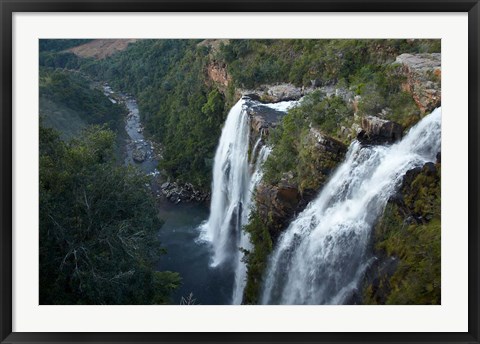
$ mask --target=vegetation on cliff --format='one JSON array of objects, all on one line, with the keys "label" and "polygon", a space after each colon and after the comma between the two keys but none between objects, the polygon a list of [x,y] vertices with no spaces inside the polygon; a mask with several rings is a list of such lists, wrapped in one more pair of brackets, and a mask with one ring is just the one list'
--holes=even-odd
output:
[{"label": "vegetation on cliff", "polygon": [[428,163],[424,167],[410,171],[404,178],[404,182],[397,196],[388,203],[382,217],[379,220],[374,232],[374,247],[377,256],[387,259],[393,257],[398,260],[398,264],[393,273],[377,273],[374,280],[366,284],[363,294],[363,302],[367,304],[441,304],[441,212],[440,171],[441,165]]},{"label": "vegetation on cliff", "polygon": [[[234,42],[222,48],[226,59],[231,58],[230,68],[233,79],[242,87],[253,87],[257,83],[277,81],[279,77],[290,82],[307,86],[318,78],[324,83],[335,83],[335,93],[327,95],[322,88],[307,95],[298,107],[291,109],[278,126],[269,133],[268,144],[274,148],[264,165],[263,189],[282,188],[286,184],[297,189],[300,196],[296,202],[296,209],[290,212],[290,217],[301,211],[307,202],[302,201],[302,195],[311,196],[319,191],[331,173],[342,159],[344,152],[335,142],[340,141],[348,144],[356,137],[361,118],[368,115],[379,115],[382,119],[397,122],[406,130],[421,119],[422,113],[411,94],[404,90],[407,77],[400,65],[393,63],[396,55],[405,51],[416,52],[439,52],[439,41],[344,41],[321,41],[314,43],[325,48],[310,60],[323,65],[318,71],[310,65],[309,72],[297,64],[301,57],[320,50],[301,50],[302,42],[307,45],[308,41],[292,41],[287,50],[286,41],[274,42]],[[266,263],[262,258],[267,259],[268,252],[263,241],[274,242],[278,234],[278,227],[285,226],[289,219],[269,212],[259,219],[255,219],[245,229],[250,233],[262,233],[262,236],[250,236],[254,248],[246,255],[248,264],[247,286],[245,297],[248,302],[255,302],[254,293],[260,289],[262,271]],[[260,78],[241,79],[235,77],[237,65],[240,70],[247,70],[252,66],[261,67],[254,62],[268,54],[275,55],[276,48],[298,58],[293,62],[305,78],[301,80],[292,79],[285,71],[274,74],[251,72]],[[416,252],[409,252],[409,258],[402,261],[392,282],[399,284],[418,276],[414,274],[406,275],[412,267],[426,268],[423,261],[415,260]],[[439,245],[439,233],[427,234],[439,228],[439,221],[419,227],[417,239],[426,246],[431,244],[428,239],[435,235]],[[403,290],[391,294],[391,302],[402,303],[410,292]],[[432,262],[429,268],[432,273],[421,281],[438,277],[439,262]],[[405,251],[412,250],[414,241],[406,240],[404,244]],[[376,248],[380,250],[382,238],[375,237]],[[392,232],[396,237],[398,228],[393,227]],[[433,283],[435,292],[439,290],[437,284]],[[257,45],[269,48],[258,50]],[[389,251],[389,255],[399,254],[394,251]],[[354,55],[352,51],[359,51],[359,55]],[[421,284],[409,287],[415,289]],[[284,55],[278,54],[280,61]],[[277,66],[285,65],[277,61]],[[396,291],[401,288],[395,284]]]},{"label": "vegetation on cliff", "polygon": [[353,119],[353,109],[339,97],[328,97],[320,91],[316,91],[305,97],[300,106],[290,110],[281,123],[272,133],[269,139],[269,143],[273,148],[271,155],[267,160],[264,167],[264,179],[265,183],[277,184],[284,177],[286,173],[290,173],[289,181],[298,186],[302,193],[305,189],[316,190],[325,182],[326,177],[339,161],[336,151],[331,152],[324,150],[320,152],[317,148],[314,136],[311,132],[311,128],[321,128],[322,133],[332,136],[336,136],[337,127],[342,123]]},{"label": "vegetation on cliff", "polygon": [[374,68],[388,61],[393,62],[396,56],[404,52],[416,53],[421,52],[440,52],[440,40],[364,40],[342,39],[326,40],[299,39],[271,40],[267,39],[259,40],[245,39],[241,40],[230,40],[228,44],[221,44],[217,58],[226,61],[227,69],[237,87],[244,88],[254,88],[262,84],[282,82],[289,82],[299,86],[310,86],[313,79],[322,84],[334,84],[343,80],[350,84],[360,70]]},{"label": "vegetation on cliff", "polygon": [[247,265],[247,282],[245,286],[243,304],[257,304],[262,280],[266,269],[267,261],[269,255],[273,249],[273,242],[268,227],[268,220],[261,216],[258,211],[255,211],[250,214],[249,223],[243,228],[248,234],[249,232],[251,242],[256,246],[252,251],[243,250],[244,256],[244,261]]}]

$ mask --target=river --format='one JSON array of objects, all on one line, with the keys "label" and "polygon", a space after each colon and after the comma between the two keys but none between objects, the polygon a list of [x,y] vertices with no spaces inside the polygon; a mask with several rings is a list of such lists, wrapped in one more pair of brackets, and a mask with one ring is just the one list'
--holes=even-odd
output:
[{"label": "river", "polygon": [[[233,272],[219,268],[210,268],[210,262],[213,252],[210,244],[199,239],[201,224],[207,220],[209,215],[208,205],[195,203],[185,204],[174,204],[162,198],[157,198],[159,214],[164,221],[158,235],[163,247],[167,250],[167,254],[161,256],[157,265],[159,271],[167,270],[179,272],[182,278],[182,284],[174,293],[172,297],[173,304],[180,304],[183,297],[187,299],[191,293],[196,304],[210,305],[219,304],[230,304],[234,279]],[[138,106],[136,101],[132,96],[113,91],[108,84],[103,84],[103,93],[113,102],[119,102],[124,104],[128,110],[125,122],[125,128],[126,136],[124,153],[125,157],[124,164],[137,166],[146,174],[152,177],[152,192],[157,193],[159,180],[153,177],[159,176],[158,165],[158,160],[161,156],[160,147],[150,140],[145,138]],[[134,160],[136,150],[145,159]]]}]

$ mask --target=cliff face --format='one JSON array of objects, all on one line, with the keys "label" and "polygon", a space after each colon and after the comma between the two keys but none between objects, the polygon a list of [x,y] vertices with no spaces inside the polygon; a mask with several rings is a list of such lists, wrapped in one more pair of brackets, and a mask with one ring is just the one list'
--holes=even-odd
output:
[{"label": "cliff face", "polygon": [[[251,101],[247,101],[247,112],[250,117],[250,145],[252,148],[260,137],[262,137],[264,143],[270,133],[270,131],[277,127],[277,126],[285,115],[285,112],[279,111],[256,102]],[[245,97],[250,100],[251,95]]]},{"label": "cliff face", "polygon": [[224,92],[231,82],[231,78],[227,72],[226,63],[214,60],[208,64],[207,69],[207,75],[210,80],[214,82],[217,87],[223,92]]},{"label": "cliff face", "polygon": [[440,85],[441,79],[441,53],[432,53],[430,54],[402,54],[397,57],[396,62],[402,65],[403,71],[407,77],[407,81],[404,85],[405,90],[411,93],[419,109],[424,113],[430,112],[441,104],[441,89]]},{"label": "cliff face", "polygon": [[357,138],[360,142],[370,144],[379,144],[392,143],[402,138],[403,134],[403,128],[400,124],[373,116],[366,116],[361,119],[361,127],[362,129],[357,136]]},{"label": "cliff face", "polygon": [[306,160],[305,169],[301,172],[305,174],[305,178],[300,177],[303,183],[298,183],[293,177],[293,173],[289,172],[285,173],[280,181],[274,184],[263,181],[260,183],[256,191],[256,199],[257,211],[267,224],[268,230],[271,236],[274,241],[288,225],[294,216],[303,210],[314,197],[326,182],[337,165],[343,161],[347,148],[344,144],[323,134],[317,129],[311,128],[303,141],[305,156],[301,157]]}]

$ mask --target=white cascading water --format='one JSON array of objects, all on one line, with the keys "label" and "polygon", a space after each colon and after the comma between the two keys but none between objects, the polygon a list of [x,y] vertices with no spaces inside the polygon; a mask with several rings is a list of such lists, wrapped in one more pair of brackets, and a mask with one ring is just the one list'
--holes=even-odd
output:
[{"label": "white cascading water", "polygon": [[263,304],[344,304],[355,290],[372,258],[367,251],[372,226],[383,211],[388,200],[398,188],[405,173],[409,170],[434,160],[441,147],[441,107],[424,118],[399,142],[390,146],[373,146],[363,147],[356,141],[351,144],[345,160],[339,167],[317,197],[289,226],[280,239],[269,261],[261,298]]},{"label": "white cascading water", "polygon": [[246,280],[246,265],[241,261],[240,246],[248,251],[252,247],[248,236],[241,228],[247,223],[250,210],[253,192],[261,177],[261,166],[271,150],[265,146],[259,149],[262,137],[259,138],[252,153],[252,164],[248,160],[249,138],[250,127],[249,117],[245,109],[245,100],[241,99],[231,108],[224,126],[214,160],[213,174],[212,197],[210,211],[210,216],[204,227],[206,239],[212,243],[213,251],[212,266],[217,266],[225,263],[229,263],[235,273],[235,281],[232,299],[232,303],[241,304]]},{"label": "white cascading water", "polygon": [[[263,175],[262,170],[262,166],[272,150],[267,146],[263,146],[255,157],[252,153],[252,164],[251,162],[252,173],[248,187],[248,196],[244,207],[241,220],[242,226],[248,223],[248,221],[251,210],[254,192]],[[242,255],[238,253],[236,263],[235,280],[232,304],[242,304],[243,292],[246,285],[246,278],[247,272],[245,263],[242,260]],[[250,240],[249,235],[243,231],[240,232],[240,244],[239,246],[247,250],[251,250],[252,246]]]},{"label": "white cascading water", "polygon": [[226,120],[215,155],[213,171],[212,195],[209,220],[206,224],[206,234],[213,247],[213,253],[212,266],[217,266],[227,261],[234,261],[237,255],[240,239],[241,227],[240,219],[243,206],[246,200],[249,181],[248,156],[249,120],[244,108],[244,100],[240,99],[231,109]]}]

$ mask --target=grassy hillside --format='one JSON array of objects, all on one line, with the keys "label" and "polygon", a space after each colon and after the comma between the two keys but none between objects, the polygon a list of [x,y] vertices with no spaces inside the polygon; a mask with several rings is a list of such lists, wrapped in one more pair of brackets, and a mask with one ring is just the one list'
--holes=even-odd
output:
[{"label": "grassy hillside", "polygon": [[53,128],[61,132],[61,137],[65,139],[74,137],[81,130],[88,125],[95,124],[106,124],[112,129],[116,130],[123,121],[124,108],[118,104],[114,104],[107,99],[100,90],[93,88],[90,81],[84,78],[78,73],[58,69],[40,68],[40,114],[43,121],[43,125]]}]

